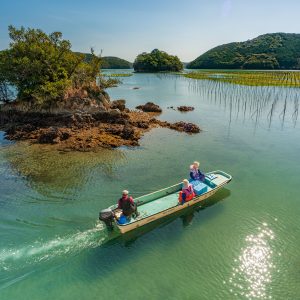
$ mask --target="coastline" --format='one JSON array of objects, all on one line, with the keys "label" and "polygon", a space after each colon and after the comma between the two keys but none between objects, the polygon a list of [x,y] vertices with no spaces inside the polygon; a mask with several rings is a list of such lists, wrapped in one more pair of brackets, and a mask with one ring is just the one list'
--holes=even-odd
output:
[{"label": "coastline", "polygon": [[124,103],[116,105],[116,101],[111,103],[112,107],[120,107],[102,111],[90,112],[64,112],[58,113],[12,110],[0,110],[0,129],[4,131],[6,139],[15,141],[26,140],[32,143],[56,145],[56,149],[63,151],[92,151],[98,148],[116,148],[122,146],[139,146],[139,141],[144,134],[153,128],[162,127],[190,134],[200,133],[200,129],[197,125],[183,122],[170,123],[156,118],[160,113],[156,112],[147,112],[136,110],[130,110],[126,108]]}]

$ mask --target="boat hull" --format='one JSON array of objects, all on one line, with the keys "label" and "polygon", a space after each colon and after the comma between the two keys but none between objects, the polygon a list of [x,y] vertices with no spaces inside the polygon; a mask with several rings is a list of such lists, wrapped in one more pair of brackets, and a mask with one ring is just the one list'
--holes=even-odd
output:
[{"label": "boat hull", "polygon": [[115,221],[115,225],[122,234],[123,234],[155,221],[163,218],[167,216],[170,216],[189,207],[193,206],[197,204],[210,197],[217,192],[219,188],[194,198],[190,201],[187,202],[182,205],[180,205],[173,207],[161,212],[130,224],[126,225],[118,225]]},{"label": "boat hull", "polygon": [[178,204],[178,194],[183,184],[179,183],[169,187],[140,197],[135,200],[138,206],[138,211],[143,213],[137,218],[132,220],[128,223],[124,224],[120,224],[117,220],[122,212],[122,211],[117,208],[116,204],[108,208],[115,212],[115,216],[113,220],[113,228],[118,230],[122,234],[129,232],[153,222],[175,214],[188,208],[196,205],[215,194],[220,189],[231,181],[232,176],[222,171],[214,171],[206,174],[206,183],[208,187],[207,191],[182,204]]}]

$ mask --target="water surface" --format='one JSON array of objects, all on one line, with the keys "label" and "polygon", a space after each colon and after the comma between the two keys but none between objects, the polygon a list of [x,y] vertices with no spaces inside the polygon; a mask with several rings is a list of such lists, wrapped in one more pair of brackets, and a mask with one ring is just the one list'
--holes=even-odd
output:
[{"label": "water surface", "polygon": [[[197,124],[204,130],[198,135],[189,135],[165,129],[155,129],[145,135],[140,147],[112,150],[101,150],[95,153],[61,153],[53,151],[50,146],[29,145],[25,143],[10,143],[0,136],[0,299],[247,299],[300,299],[300,278],[299,271],[300,251],[299,200],[300,132],[298,116],[299,89],[271,87],[251,87],[187,79],[177,75],[135,74],[122,79],[123,85],[108,91],[113,99],[126,98],[129,108],[151,100],[160,105],[164,111],[159,118],[170,121],[186,120]],[[203,171],[221,169],[233,175],[233,182],[200,207],[185,214],[147,227],[123,238],[108,232],[97,221],[98,212],[118,199],[120,191],[127,188],[135,197],[175,183],[187,177],[189,163],[199,159]],[[196,110],[187,114],[166,107],[192,104]]]}]

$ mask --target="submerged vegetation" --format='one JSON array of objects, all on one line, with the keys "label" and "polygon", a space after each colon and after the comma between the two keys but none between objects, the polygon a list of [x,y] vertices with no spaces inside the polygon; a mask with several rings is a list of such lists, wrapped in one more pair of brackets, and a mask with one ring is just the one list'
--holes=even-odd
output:
[{"label": "submerged vegetation", "polygon": [[254,86],[275,86],[296,87],[300,87],[300,72],[286,71],[223,71],[218,71],[204,70],[202,71],[192,72],[184,74],[185,77],[194,79],[207,80],[226,82],[234,84]]},{"label": "submerged vegetation", "polygon": [[155,49],[150,53],[143,53],[138,55],[134,62],[133,67],[136,72],[163,72],[168,71],[177,72],[182,70],[183,69],[183,65],[180,61],[178,57],[170,55],[163,51],[157,50],[159,49]]},{"label": "submerged vegetation", "polygon": [[214,48],[201,55],[193,61],[185,66],[190,69],[261,69],[300,69],[300,34],[280,33],[260,35],[256,38],[243,42],[238,42],[221,45]]}]

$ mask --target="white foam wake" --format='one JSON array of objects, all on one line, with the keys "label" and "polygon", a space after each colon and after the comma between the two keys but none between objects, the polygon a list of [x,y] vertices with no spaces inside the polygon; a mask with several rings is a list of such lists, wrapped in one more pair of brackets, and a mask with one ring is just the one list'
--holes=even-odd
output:
[{"label": "white foam wake", "polygon": [[0,269],[5,271],[13,269],[18,269],[28,265],[41,262],[68,255],[75,255],[88,248],[95,248],[102,244],[106,238],[106,236],[103,231],[104,227],[100,222],[96,227],[82,232],[78,232],[69,236],[59,237],[59,236],[49,241],[36,241],[30,245],[25,246],[20,248],[0,249]]}]

